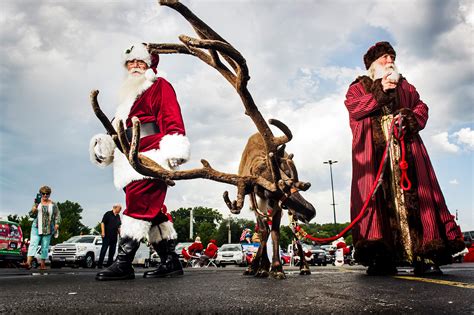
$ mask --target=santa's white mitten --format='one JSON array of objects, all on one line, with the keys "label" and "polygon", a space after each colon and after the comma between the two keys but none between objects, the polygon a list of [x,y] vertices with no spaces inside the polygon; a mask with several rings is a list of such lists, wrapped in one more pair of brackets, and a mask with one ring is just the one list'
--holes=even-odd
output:
[{"label": "santa's white mitten", "polygon": [[99,166],[104,167],[112,163],[113,162],[114,154],[115,144],[110,135],[102,134],[98,134],[93,136],[90,142],[89,148],[90,158],[91,162]]}]

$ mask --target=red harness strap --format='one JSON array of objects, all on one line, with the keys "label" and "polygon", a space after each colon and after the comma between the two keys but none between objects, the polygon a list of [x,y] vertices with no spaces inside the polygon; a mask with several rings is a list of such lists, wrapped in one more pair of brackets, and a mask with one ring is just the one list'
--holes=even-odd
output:
[{"label": "red harness strap", "polygon": [[[390,145],[390,139],[388,139],[382,158],[375,180],[362,208],[358,215],[345,229],[333,237],[325,238],[318,238],[311,235],[304,231],[302,227],[298,225],[295,220],[294,225],[295,234],[299,234],[303,237],[316,242],[323,243],[327,243],[338,239],[344,235],[364,216],[370,201],[373,197],[379,186],[379,180],[381,179],[385,165],[387,161],[387,157]],[[411,188],[411,183],[407,175],[408,164],[405,159],[405,145],[404,138],[405,132],[401,127],[402,118],[398,116],[392,121],[390,128],[390,135],[394,135],[400,142],[401,151],[400,168],[402,172],[400,183],[402,190],[408,190]]]}]

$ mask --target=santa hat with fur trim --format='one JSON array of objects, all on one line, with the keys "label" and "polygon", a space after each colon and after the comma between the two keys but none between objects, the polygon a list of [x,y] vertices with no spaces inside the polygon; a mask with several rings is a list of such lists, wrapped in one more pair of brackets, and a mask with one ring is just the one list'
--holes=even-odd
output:
[{"label": "santa hat with fur trim", "polygon": [[389,54],[395,56],[396,56],[396,53],[394,49],[389,42],[383,41],[385,42],[379,42],[369,48],[363,58],[366,69],[368,70],[373,62],[385,54]]},{"label": "santa hat with fur trim", "polygon": [[140,60],[146,63],[149,69],[145,72],[145,76],[149,81],[155,81],[157,77],[157,72],[156,68],[159,62],[159,54],[150,54],[147,47],[147,43],[137,43],[132,45],[126,49],[122,57],[122,62],[125,67],[128,61],[136,60]]}]

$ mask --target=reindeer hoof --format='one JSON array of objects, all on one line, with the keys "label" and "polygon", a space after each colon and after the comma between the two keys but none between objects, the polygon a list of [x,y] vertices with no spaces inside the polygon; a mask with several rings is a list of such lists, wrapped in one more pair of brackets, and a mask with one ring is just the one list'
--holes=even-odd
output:
[{"label": "reindeer hoof", "polygon": [[301,269],[300,271],[300,275],[310,275],[311,273],[310,269]]},{"label": "reindeer hoof", "polygon": [[255,275],[255,277],[261,278],[265,278],[269,277],[269,272],[266,270],[258,270]]},{"label": "reindeer hoof", "polygon": [[244,275],[254,275],[256,274],[256,270],[250,268],[246,270],[245,270],[243,274]]},{"label": "reindeer hoof", "polygon": [[286,276],[284,272],[280,271],[272,271],[271,274],[274,279],[280,279],[278,280],[285,279],[286,279]]}]

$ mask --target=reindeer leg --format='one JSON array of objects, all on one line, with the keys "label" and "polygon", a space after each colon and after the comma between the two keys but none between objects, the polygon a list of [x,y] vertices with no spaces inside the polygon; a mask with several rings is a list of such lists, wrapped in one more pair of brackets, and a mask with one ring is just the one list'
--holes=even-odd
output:
[{"label": "reindeer leg", "polygon": [[300,275],[310,275],[311,273],[308,263],[307,263],[301,243],[297,239],[297,246],[299,254],[300,260]]},{"label": "reindeer leg", "polygon": [[280,248],[279,244],[280,236],[280,225],[282,213],[282,209],[278,207],[274,207],[273,210],[274,211],[272,219],[272,227],[271,231],[272,241],[272,247],[273,251],[272,264],[270,272],[271,276],[276,279],[285,279],[286,277],[282,267],[279,250]]},{"label": "reindeer leg", "polygon": [[269,276],[270,264],[270,262],[267,253],[267,245],[269,233],[269,227],[267,223],[262,219],[264,218],[259,218],[259,221],[261,221],[262,229],[262,236],[260,246],[257,253],[257,256],[259,256],[259,262],[257,271],[255,275],[256,277],[265,278]]}]

